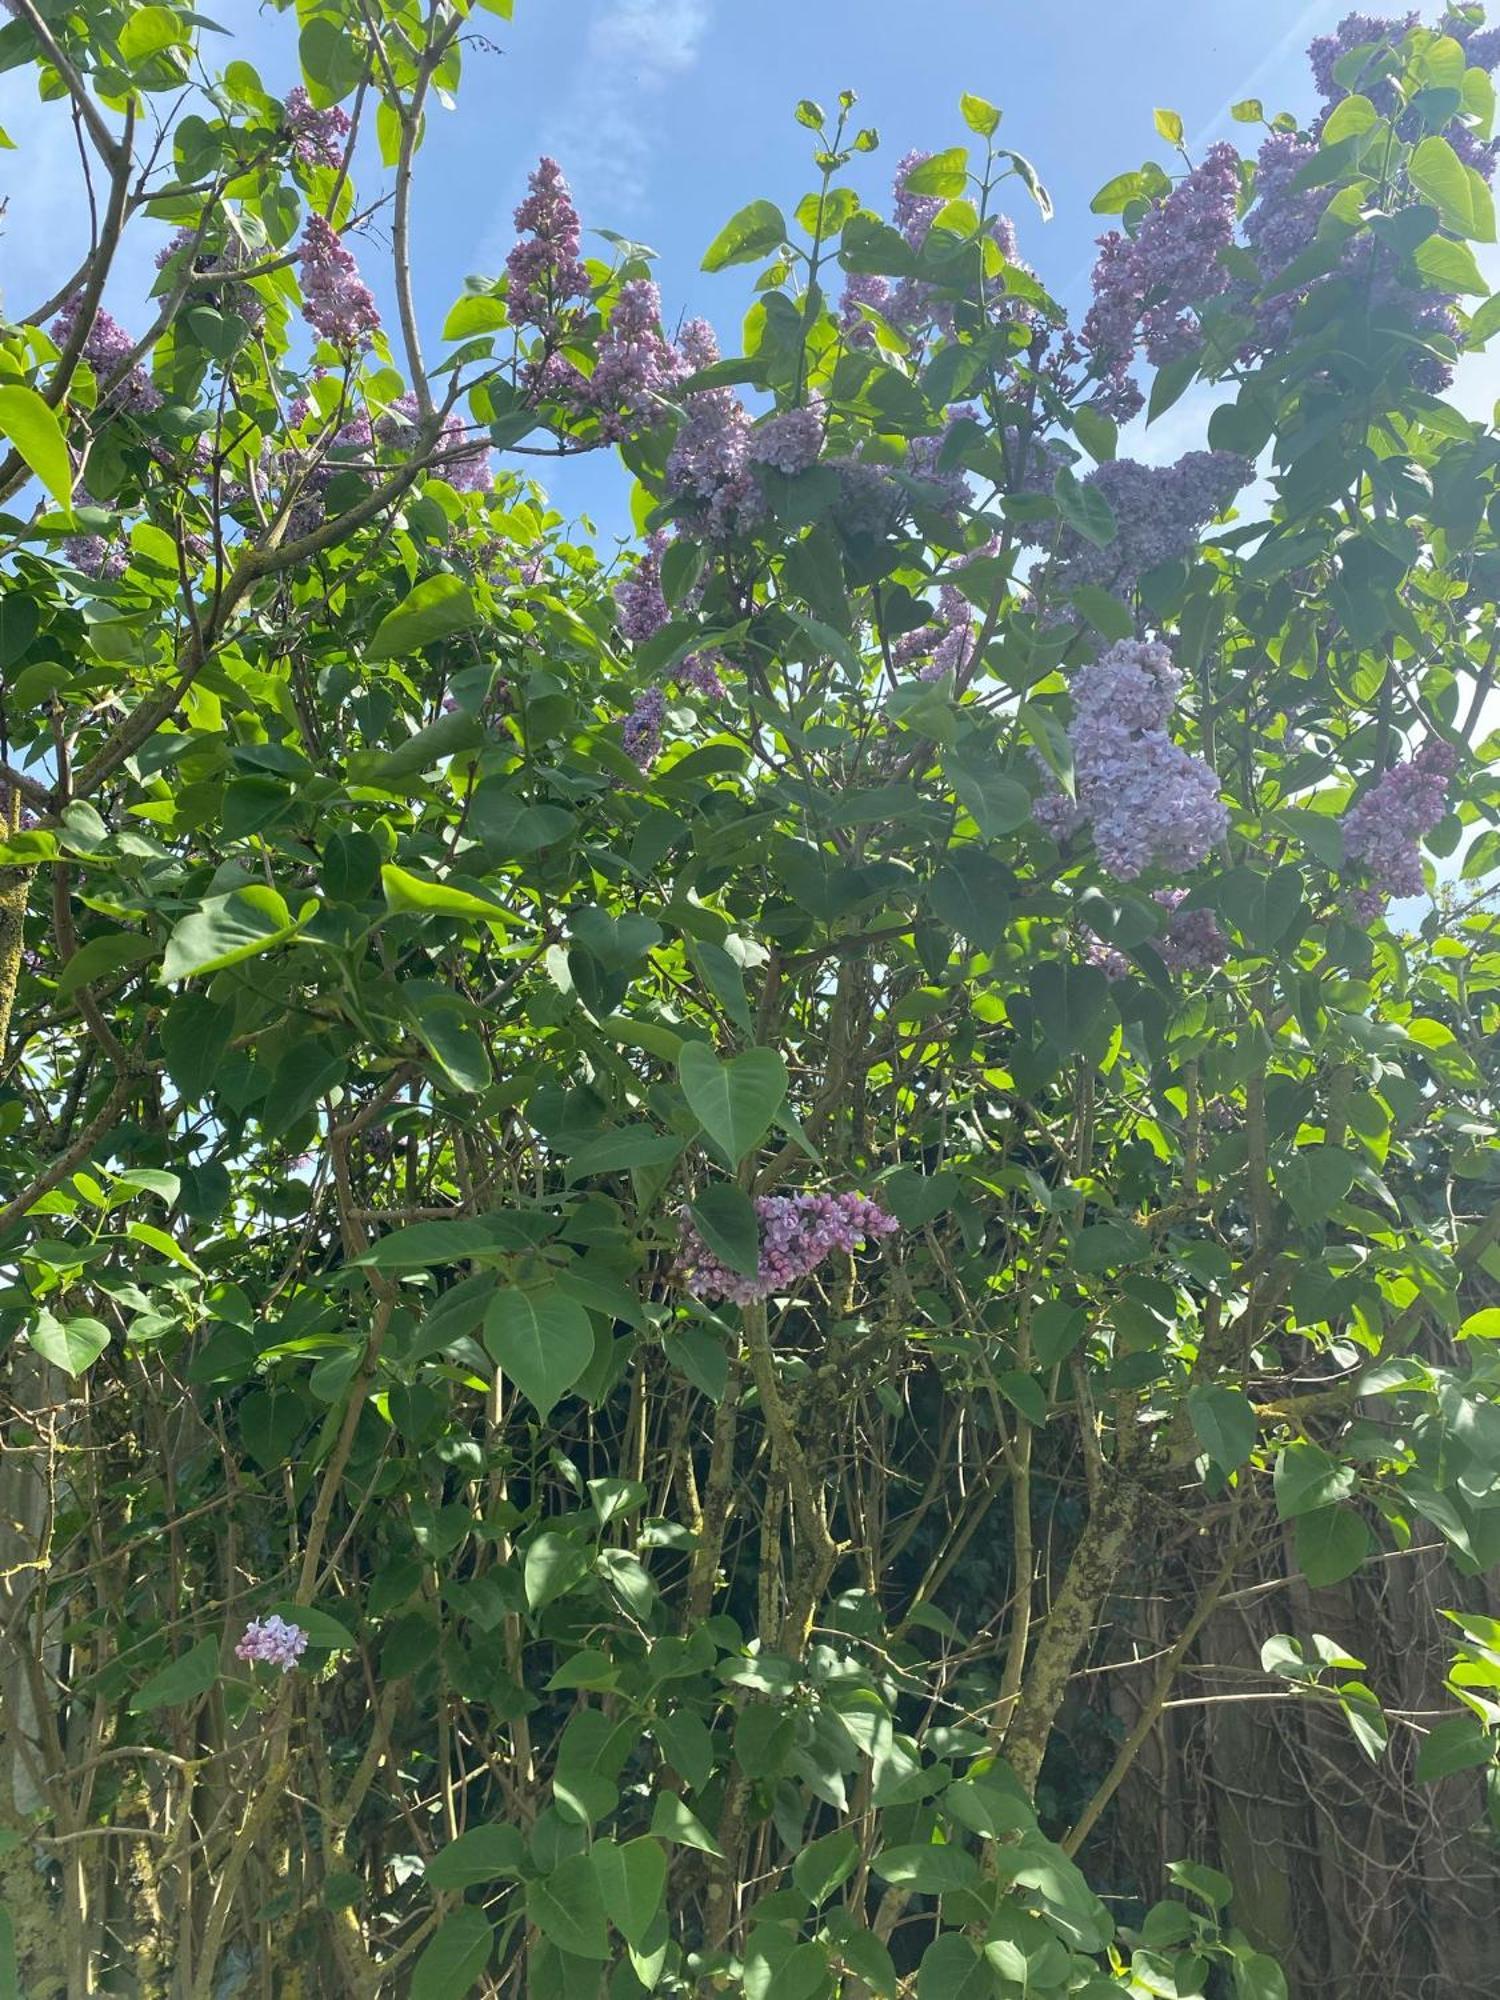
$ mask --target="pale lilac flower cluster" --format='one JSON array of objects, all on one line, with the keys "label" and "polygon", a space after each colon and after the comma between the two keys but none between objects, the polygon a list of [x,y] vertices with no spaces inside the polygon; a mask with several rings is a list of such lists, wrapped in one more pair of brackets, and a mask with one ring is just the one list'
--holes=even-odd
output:
[{"label": "pale lilac flower cluster", "polygon": [[1182,908],[1187,892],[1179,887],[1155,891],[1153,900],[1169,913],[1166,931],[1156,939],[1157,950],[1168,968],[1175,971],[1208,973],[1222,965],[1229,956],[1229,942],[1220,928],[1214,912],[1206,907]]},{"label": "pale lilac flower cluster", "polygon": [[587,383],[587,400],[598,413],[603,436],[615,441],[627,440],[646,421],[658,415],[662,397],[684,373],[684,362],[660,331],[661,303],[657,285],[645,280],[633,280],[622,286],[598,346],[596,366]]},{"label": "pale lilac flower cluster", "polygon": [[944,583],[939,592],[939,621],[902,635],[891,646],[891,662],[894,667],[903,667],[918,659],[929,655],[928,664],[919,671],[918,678],[925,681],[939,681],[949,674],[956,675],[969,663],[974,647],[972,611],[967,599],[955,584]]},{"label": "pale lilac flower cluster", "polygon": [[1089,931],[1083,942],[1083,959],[1085,963],[1097,967],[1112,984],[1128,976],[1130,969],[1130,962],[1123,952],[1109,944],[1096,933]]},{"label": "pale lilac flower cluster", "polygon": [[1059,539],[1054,579],[1062,585],[1089,584],[1122,591],[1132,590],[1146,572],[1165,562],[1187,555],[1194,547],[1204,526],[1226,507],[1234,495],[1254,479],[1254,466],[1244,457],[1221,451],[1194,451],[1167,466],[1148,466],[1124,457],[1097,466],[1084,481],[1107,499],[1116,523],[1116,536],[1102,548],[1068,528]]},{"label": "pale lilac flower cluster", "polygon": [[1114,413],[1126,418],[1140,407],[1141,397],[1127,377],[1138,344],[1158,367],[1190,351],[1198,335],[1193,307],[1225,290],[1229,277],[1220,255],[1233,241],[1240,184],[1236,149],[1221,141],[1146,215],[1132,237],[1113,230],[1101,238],[1093,278],[1093,300],[1081,333]]},{"label": "pale lilac flower cluster", "polygon": [[587,272],[581,260],[581,223],[566,181],[555,159],[544,156],[528,178],[528,194],[514,211],[514,223],[521,237],[507,257],[509,315],[515,324],[533,326],[551,340],[563,330],[565,311],[571,302],[586,299],[591,289]]},{"label": "pale lilac flower cluster", "polygon": [[679,662],[673,670],[674,677],[681,687],[695,691],[710,699],[726,698],[728,690],[718,671],[718,665],[723,663],[723,656],[714,650],[691,655]]},{"label": "pale lilac flower cluster", "polygon": [[298,84],[288,94],[285,104],[286,125],[293,142],[293,153],[300,163],[309,168],[321,165],[336,169],[341,164],[343,147],[351,132],[350,120],[339,106],[322,109],[313,106],[305,89]]},{"label": "pale lilac flower cluster", "polygon": [[85,534],[68,537],[63,544],[65,557],[74,567],[98,581],[116,581],[128,567],[128,552],[120,543],[97,534]]},{"label": "pale lilac flower cluster", "polygon": [[[709,537],[724,540],[749,524],[761,510],[760,491],[749,468],[750,421],[747,410],[729,388],[721,386],[692,392],[684,398],[682,414],[667,462],[667,483],[674,497],[689,504]],[[710,366],[720,358],[716,341],[707,323],[697,319],[684,326],[679,342],[684,363],[690,373]]]},{"label": "pale lilac flower cluster", "polygon": [[1357,895],[1356,908],[1369,919],[1379,914],[1388,898],[1415,896],[1425,888],[1420,843],[1444,815],[1448,785],[1456,766],[1456,754],[1450,745],[1433,737],[1411,760],[1391,766],[1343,815],[1345,865],[1364,877],[1365,888]]},{"label": "pale lilac flower cluster", "polygon": [[884,468],[851,458],[829,461],[840,482],[840,495],[834,513],[835,520],[848,536],[860,538],[880,538],[895,526],[902,513],[903,496],[899,487]]},{"label": "pale lilac flower cluster", "polygon": [[979,413],[971,405],[952,408],[945,430],[937,435],[915,438],[908,445],[906,469],[910,475],[934,489],[933,503],[941,513],[956,517],[972,504],[973,495],[968,477],[962,466],[940,468],[939,459],[955,426],[962,421],[977,420]]},{"label": "pale lilac flower cluster", "polygon": [[1131,880],[1154,862],[1177,870],[1196,866],[1224,834],[1228,818],[1213,771],[1174,742],[1165,729],[1182,682],[1164,645],[1124,640],[1075,675],[1072,687],[1074,718],[1068,733],[1073,749],[1079,808],[1090,822],[1099,859],[1107,872],[1121,880]]},{"label": "pale lilac flower cluster", "polygon": [[891,287],[885,277],[876,274],[852,273],[847,278],[841,301],[840,324],[848,345],[859,347],[869,347],[875,345],[875,330],[860,308],[868,306],[883,317],[887,317]]},{"label": "pale lilac flower cluster", "polygon": [[728,1268],[703,1240],[688,1212],[684,1210],[678,1268],[690,1290],[703,1299],[745,1304],[791,1289],[835,1252],[851,1253],[864,1241],[897,1233],[901,1224],[875,1202],[858,1194],[836,1195],[803,1193],[789,1196],[761,1196],[754,1201],[761,1232],[758,1269],[753,1279]]},{"label": "pale lilac flower cluster", "polygon": [[640,695],[622,727],[622,747],[643,770],[653,762],[660,749],[666,709],[665,695],[659,686],[652,686]]},{"label": "pale lilac flower cluster", "polygon": [[670,613],[662,588],[661,566],[667,545],[667,536],[659,529],[648,536],[645,548],[634,568],[615,585],[613,594],[617,620],[622,636],[634,643],[642,643],[649,639],[669,621]]},{"label": "pale lilac flower cluster", "polygon": [[[137,416],[149,415],[161,407],[164,400],[140,362],[131,361],[136,342],[105,309],[97,307],[81,348],[82,358],[94,372],[106,408]],[[83,301],[79,294],[66,301],[50,331],[59,345],[64,347],[72,337]]]},{"label": "pale lilac flower cluster", "polygon": [[251,1621],[234,1650],[237,1658],[245,1662],[257,1662],[279,1667],[283,1673],[289,1672],[300,1660],[308,1645],[308,1633],[302,1627],[273,1614],[264,1619]]},{"label": "pale lilac flower cluster", "polygon": [[344,246],[339,235],[322,216],[313,213],[306,221],[299,253],[303,293],[302,314],[317,333],[333,345],[345,350],[364,345],[381,324],[372,293],[360,278],[354,257]]},{"label": "pale lilac flower cluster", "polygon": [[[451,410],[443,418],[432,458],[432,470],[458,491],[488,491],[493,482],[489,448],[485,441],[470,438],[460,417]],[[409,452],[417,442],[419,409],[415,395],[409,392],[399,397],[375,426],[375,434],[384,443]]]},{"label": "pale lilac flower cluster", "polygon": [[[1334,72],[1342,58],[1357,48],[1371,46],[1371,65],[1378,50],[1398,44],[1419,22],[1419,14],[1414,11],[1399,20],[1352,12],[1342,19],[1334,32],[1316,37],[1309,47],[1308,56],[1318,93],[1330,104],[1348,94],[1348,87],[1338,81]],[[1394,79],[1376,76],[1367,63],[1367,72],[1353,85],[1385,114],[1393,110],[1398,102]]]},{"label": "pale lilac flower cluster", "polygon": [[822,448],[823,438],[823,416],[819,406],[809,405],[773,414],[760,421],[750,433],[747,448],[750,463],[771,468],[791,478],[815,464]]}]

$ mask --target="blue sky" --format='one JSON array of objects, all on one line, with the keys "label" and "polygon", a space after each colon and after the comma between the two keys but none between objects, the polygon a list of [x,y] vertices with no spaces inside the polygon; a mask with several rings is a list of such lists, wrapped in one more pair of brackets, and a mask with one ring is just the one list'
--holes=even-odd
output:
[{"label": "blue sky", "polygon": [[[1082,307],[1099,222],[1088,200],[1112,174],[1168,151],[1153,130],[1153,105],[1180,111],[1193,153],[1228,132],[1252,148],[1256,135],[1228,119],[1232,101],[1257,95],[1269,110],[1310,108],[1305,45],[1341,17],[1347,0],[1079,0],[1064,8],[1014,0],[518,0],[512,24],[476,9],[457,110],[434,110],[419,175],[416,284],[431,337],[467,273],[497,271],[512,237],[511,212],[538,153],[554,152],[571,178],[587,225],[613,228],[653,245],[668,322],[699,312],[714,320],[729,347],[749,293],[744,270],[709,278],[698,269],[703,249],[734,209],[762,195],[790,210],[811,182],[808,135],[791,118],[799,96],[831,103],[843,86],[859,92],[861,116],[881,131],[880,151],[856,163],[861,191],[883,200],[900,156],[965,140],[956,99],[972,89],[1004,108],[1003,140],[1033,158],[1057,205],[1046,225],[1016,189],[1022,252],[1065,303]],[[9,196],[0,269],[7,306],[23,312],[75,263],[84,233],[75,154],[63,107],[38,104],[29,74],[0,76],[0,119],[19,149],[0,156],[0,192]],[[297,79],[295,14],[264,11],[249,0],[206,6],[278,94]],[[556,469],[549,483],[567,512],[590,508],[605,531],[624,528],[623,480],[602,456]],[[110,303],[126,324],[139,325],[157,237],[144,230],[111,289]],[[1205,403],[1190,396],[1136,449],[1158,459],[1200,443]],[[1470,366],[1467,402],[1487,415],[1500,374],[1483,356]],[[371,242],[360,258],[379,291],[383,246]],[[360,175],[363,199],[377,191],[383,176],[372,159]],[[205,39],[227,61],[229,37]]]}]

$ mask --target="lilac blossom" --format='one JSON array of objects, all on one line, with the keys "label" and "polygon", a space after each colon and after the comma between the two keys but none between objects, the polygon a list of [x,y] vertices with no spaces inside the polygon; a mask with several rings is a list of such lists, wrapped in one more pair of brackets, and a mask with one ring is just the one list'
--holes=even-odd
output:
[{"label": "lilac blossom", "polygon": [[747,454],[751,463],[772,468],[791,478],[806,470],[816,462],[823,445],[823,414],[816,404],[776,413],[761,420],[749,434]]},{"label": "lilac blossom", "polygon": [[252,331],[258,331],[265,321],[265,303],[251,285],[236,275],[249,259],[240,241],[230,237],[220,249],[204,245],[197,230],[184,228],[157,253],[155,264],[160,271],[191,249],[191,260],[178,282],[186,281],[186,288],[203,301],[243,319]]},{"label": "lilac blossom", "polygon": [[666,707],[665,696],[660,686],[652,686],[640,695],[622,727],[622,748],[643,769],[649,767],[660,750]]},{"label": "lilac blossom", "polygon": [[611,440],[623,442],[660,413],[661,400],[683,371],[684,363],[660,331],[661,300],[655,283],[634,279],[621,287],[598,347],[595,369],[587,384],[589,404],[598,412],[602,433]]},{"label": "lilac blossom", "polygon": [[1165,646],[1123,640],[1073,677],[1074,718],[1068,733],[1073,750],[1079,805],[1090,822],[1101,865],[1118,880],[1131,880],[1154,862],[1180,870],[1198,865],[1227,829],[1227,815],[1215,776],[1208,766],[1173,742],[1165,729],[1182,681]]},{"label": "lilac blossom", "polygon": [[123,575],[128,565],[128,552],[117,542],[96,534],[69,536],[63,544],[65,557],[73,566],[96,580],[114,581]]},{"label": "lilac blossom", "polygon": [[[1370,72],[1379,49],[1393,47],[1420,22],[1415,10],[1400,19],[1390,19],[1352,12],[1342,19],[1334,32],[1316,37],[1307,50],[1315,85],[1324,100],[1333,103],[1348,93],[1348,87],[1336,80],[1335,69],[1344,56],[1357,49],[1371,44]],[[1384,114],[1395,110],[1398,100],[1394,80],[1367,73],[1354,86]]]},{"label": "lilac blossom", "polygon": [[313,213],[306,222],[299,252],[303,292],[302,314],[318,334],[333,345],[346,350],[366,344],[381,323],[372,293],[360,278],[354,257],[344,246],[340,237],[323,217]]},{"label": "lilac blossom", "polygon": [[1355,870],[1365,880],[1356,905],[1368,918],[1380,913],[1387,898],[1419,895],[1425,887],[1420,842],[1444,816],[1448,785],[1456,766],[1456,754],[1448,743],[1434,737],[1411,760],[1392,766],[1346,810],[1342,822],[1346,868]]},{"label": "lilac blossom", "polygon": [[1220,928],[1213,910],[1202,906],[1182,908],[1187,892],[1179,887],[1154,892],[1153,900],[1168,913],[1166,929],[1156,940],[1157,951],[1170,970],[1185,972],[1211,972],[1226,961],[1230,954],[1229,942]]},{"label": "lilac blossom", "polygon": [[841,493],[833,516],[845,533],[851,536],[877,538],[889,532],[900,518],[903,499],[900,489],[884,468],[847,457],[829,462],[839,478]]},{"label": "lilac blossom", "polygon": [[835,1195],[803,1193],[789,1196],[760,1196],[754,1203],[760,1227],[758,1270],[753,1278],[730,1269],[703,1240],[688,1211],[683,1212],[678,1269],[689,1289],[700,1298],[747,1304],[791,1289],[835,1252],[851,1253],[864,1241],[897,1233],[901,1225],[875,1202],[858,1194]]},{"label": "lilac blossom", "polygon": [[564,312],[571,302],[588,298],[590,290],[589,276],[581,260],[581,223],[566,181],[555,159],[544,156],[528,178],[528,194],[514,211],[514,223],[521,237],[507,257],[509,315],[515,324],[535,327],[551,340],[562,330]]},{"label": "lilac blossom", "polygon": [[1167,466],[1148,466],[1124,457],[1100,464],[1084,480],[1107,499],[1116,523],[1116,536],[1102,548],[1067,527],[1059,538],[1054,574],[1060,585],[1090,584],[1118,590],[1132,590],[1146,572],[1163,563],[1190,554],[1202,530],[1255,475],[1252,462],[1235,454],[1219,451],[1195,451]]},{"label": "lilac blossom", "polygon": [[237,1658],[245,1662],[259,1662],[279,1667],[284,1675],[297,1665],[306,1649],[309,1635],[306,1630],[273,1614],[264,1619],[252,1620],[234,1649]]},{"label": "lilac blossom", "polygon": [[717,668],[723,663],[723,656],[714,650],[691,655],[679,662],[672,671],[680,686],[714,700],[726,698],[728,691]]},{"label": "lilac blossom", "polygon": [[919,671],[918,679],[937,682],[950,674],[956,676],[970,661],[975,647],[971,607],[960,589],[952,583],[945,583],[940,588],[938,622],[901,635],[890,648],[892,666],[899,668],[930,654],[929,663]]},{"label": "lilac blossom", "polygon": [[[487,491],[493,482],[488,443],[481,439],[470,439],[461,418],[452,410],[443,415],[430,469],[458,491]],[[375,426],[375,433],[382,442],[408,452],[416,447],[420,414],[416,396],[408,391],[396,400]]]},{"label": "lilac blossom", "polygon": [[886,318],[889,314],[891,288],[887,279],[877,274],[851,273],[847,278],[840,303],[840,325],[849,346],[868,347],[875,345],[875,330],[861,310],[862,306],[868,306]]},{"label": "lilac blossom", "polygon": [[[136,342],[104,308],[96,308],[81,348],[82,358],[94,372],[107,409],[137,416],[149,415],[161,407],[163,398],[140,363],[132,360]],[[83,299],[77,294],[64,304],[50,331],[60,346],[66,346],[73,336]]]},{"label": "lilac blossom", "polygon": [[1101,238],[1093,278],[1093,302],[1083,324],[1082,340],[1101,379],[1123,394],[1123,374],[1139,344],[1157,367],[1190,351],[1199,332],[1193,307],[1225,290],[1229,276],[1220,254],[1233,243],[1240,182],[1235,148],[1221,141],[1148,212],[1132,237],[1115,230]]},{"label": "lilac blossom", "polygon": [[622,636],[634,643],[645,643],[670,620],[670,612],[662,588],[661,564],[668,544],[666,535],[658,530],[649,535],[645,549],[633,569],[616,584],[613,593],[617,620]]},{"label": "lilac blossom", "polygon": [[321,109],[313,106],[304,87],[298,84],[288,94],[285,104],[286,126],[292,137],[294,157],[303,165],[310,168],[320,165],[335,169],[341,165],[344,145],[353,129],[347,116],[338,105]]},{"label": "lilac blossom", "polygon": [[952,410],[945,430],[937,435],[912,439],[908,446],[906,469],[910,475],[935,489],[933,504],[943,513],[955,517],[972,504],[973,494],[967,474],[962,466],[940,467],[939,460],[953,430],[959,422],[977,421],[978,413],[972,406],[961,406]]},{"label": "lilac blossom", "polygon": [[1123,952],[1109,944],[1091,930],[1083,943],[1083,958],[1085,963],[1102,971],[1107,980],[1113,983],[1128,976],[1130,969],[1130,962]]},{"label": "lilac blossom", "polygon": [[[711,538],[726,539],[753,520],[761,508],[760,495],[749,466],[749,412],[728,387],[716,387],[689,393],[683,400],[682,414],[667,462],[667,484],[674,497],[689,504]],[[679,345],[687,371],[709,367],[719,356],[712,330],[702,321],[692,321],[683,330]]]}]

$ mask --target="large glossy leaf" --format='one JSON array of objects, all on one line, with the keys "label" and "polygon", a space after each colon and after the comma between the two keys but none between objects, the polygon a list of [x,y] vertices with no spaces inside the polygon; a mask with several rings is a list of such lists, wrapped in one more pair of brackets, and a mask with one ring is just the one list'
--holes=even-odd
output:
[{"label": "large glossy leaf", "polygon": [[483,1330],[484,1345],[499,1366],[544,1419],[560,1398],[581,1379],[594,1354],[594,1334],[586,1310],[555,1287],[510,1286],[496,1294],[486,1311]]},{"label": "large glossy leaf", "polygon": [[707,1134],[734,1167],[765,1137],[785,1098],[788,1080],[785,1062],[777,1051],[767,1048],[754,1048],[724,1063],[704,1043],[686,1042],[679,1057],[679,1076],[688,1104]]}]

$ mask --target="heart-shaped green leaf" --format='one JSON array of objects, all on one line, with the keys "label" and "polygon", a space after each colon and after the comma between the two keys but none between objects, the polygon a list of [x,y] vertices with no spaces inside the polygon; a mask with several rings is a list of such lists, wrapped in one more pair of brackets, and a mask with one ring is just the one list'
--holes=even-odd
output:
[{"label": "heart-shaped green leaf", "polygon": [[785,1098],[788,1080],[785,1063],[779,1053],[766,1047],[748,1050],[728,1063],[722,1063],[704,1043],[685,1042],[679,1060],[679,1078],[690,1108],[705,1131],[733,1166],[737,1166],[764,1137]]}]

